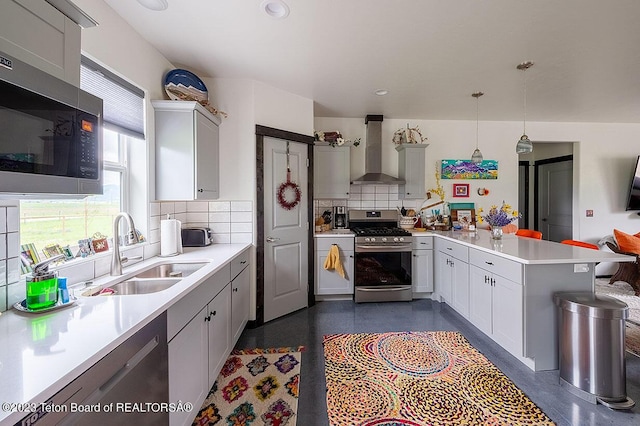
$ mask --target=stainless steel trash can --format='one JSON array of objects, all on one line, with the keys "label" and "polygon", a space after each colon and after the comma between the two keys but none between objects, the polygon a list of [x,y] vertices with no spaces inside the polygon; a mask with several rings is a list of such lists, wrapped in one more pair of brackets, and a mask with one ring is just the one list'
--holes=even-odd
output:
[{"label": "stainless steel trash can", "polygon": [[593,403],[599,402],[612,409],[631,409],[635,404],[626,394],[625,329],[625,321],[628,316],[628,306],[623,302],[612,297],[588,292],[574,292],[572,293],[555,293],[554,300],[559,309],[559,373],[561,385],[574,394]]}]

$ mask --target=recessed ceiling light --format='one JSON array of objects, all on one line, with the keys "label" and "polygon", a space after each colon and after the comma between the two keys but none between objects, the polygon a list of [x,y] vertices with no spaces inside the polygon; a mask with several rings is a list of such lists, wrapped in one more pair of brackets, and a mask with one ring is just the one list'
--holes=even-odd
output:
[{"label": "recessed ceiling light", "polygon": [[290,10],[288,5],[282,0],[263,0],[260,6],[265,12],[269,16],[276,19],[281,19],[286,18],[289,14]]},{"label": "recessed ceiling light", "polygon": [[379,96],[383,96],[388,94],[388,90],[384,89],[379,89],[375,91],[375,94]]},{"label": "recessed ceiling light", "polygon": [[143,6],[151,10],[158,11],[162,11],[167,9],[168,7],[168,0],[136,0]]}]

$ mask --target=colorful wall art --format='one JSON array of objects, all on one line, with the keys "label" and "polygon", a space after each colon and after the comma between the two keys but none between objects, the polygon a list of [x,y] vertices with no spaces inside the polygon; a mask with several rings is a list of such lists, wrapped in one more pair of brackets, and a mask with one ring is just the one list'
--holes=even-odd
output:
[{"label": "colorful wall art", "polygon": [[442,160],[442,168],[441,175],[442,179],[498,179],[498,160],[485,160],[480,163],[473,163],[469,160]]}]

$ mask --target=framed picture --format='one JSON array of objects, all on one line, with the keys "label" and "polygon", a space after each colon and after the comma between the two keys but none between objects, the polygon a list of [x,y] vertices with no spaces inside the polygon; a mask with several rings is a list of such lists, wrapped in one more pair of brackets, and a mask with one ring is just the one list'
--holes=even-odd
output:
[{"label": "framed picture", "polygon": [[469,184],[453,184],[453,197],[469,197]]},{"label": "framed picture", "polygon": [[441,173],[441,179],[498,179],[498,160],[483,160],[480,164],[473,163],[469,160],[452,160],[447,159],[442,160]]},{"label": "framed picture", "polygon": [[476,218],[475,209],[452,209],[451,212],[452,219],[454,222],[458,222],[462,224],[465,223],[468,225],[476,225]]}]

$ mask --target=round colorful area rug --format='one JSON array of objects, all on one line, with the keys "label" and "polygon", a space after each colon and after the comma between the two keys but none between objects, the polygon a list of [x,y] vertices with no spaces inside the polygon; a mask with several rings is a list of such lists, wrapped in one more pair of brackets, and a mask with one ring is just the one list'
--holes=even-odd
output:
[{"label": "round colorful area rug", "polygon": [[458,332],[437,331],[433,332],[413,332],[340,334],[324,336],[324,346],[328,417],[331,425],[388,426],[402,425],[467,424],[550,425],[554,423],[507,377],[479,352]]}]

